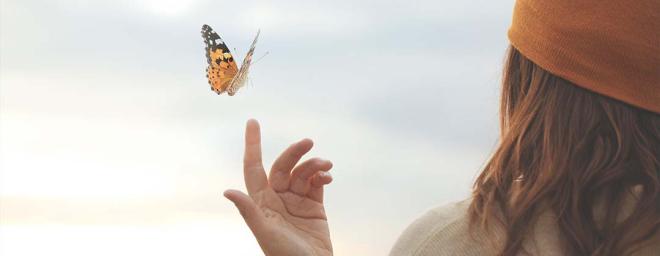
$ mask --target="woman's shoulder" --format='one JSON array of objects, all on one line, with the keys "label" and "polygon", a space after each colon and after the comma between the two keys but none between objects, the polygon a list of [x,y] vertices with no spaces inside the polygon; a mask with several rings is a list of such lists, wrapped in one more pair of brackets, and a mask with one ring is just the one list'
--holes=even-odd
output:
[{"label": "woman's shoulder", "polygon": [[391,251],[389,256],[414,256],[437,255],[483,255],[495,249],[492,246],[494,241],[485,241],[485,237],[478,233],[469,233],[469,219],[468,210],[471,200],[467,199],[461,201],[449,203],[429,210],[407,227],[398,239]]},{"label": "woman's shoulder", "polygon": [[[504,242],[505,234],[504,230],[499,225],[489,226],[489,233],[478,227],[470,228],[470,220],[468,212],[471,199],[449,203],[429,210],[407,227],[400,236],[390,252],[390,256],[430,256],[455,255],[460,256],[495,255],[501,249],[500,245]],[[561,236],[556,221],[556,216],[550,211],[544,211],[539,217],[533,228],[529,238],[524,241],[523,248],[532,255],[541,255],[545,256],[566,255],[563,251],[560,240]],[[641,246],[633,255],[656,255],[660,248],[660,232],[656,232],[656,234]]]}]

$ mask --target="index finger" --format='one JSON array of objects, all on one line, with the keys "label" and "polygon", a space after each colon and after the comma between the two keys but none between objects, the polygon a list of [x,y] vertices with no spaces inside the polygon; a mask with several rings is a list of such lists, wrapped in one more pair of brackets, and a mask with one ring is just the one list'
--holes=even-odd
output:
[{"label": "index finger", "polygon": [[261,144],[259,123],[254,119],[249,119],[246,125],[245,138],[244,167],[244,177],[247,190],[250,195],[263,189],[267,186],[267,181],[265,172],[262,163]]}]

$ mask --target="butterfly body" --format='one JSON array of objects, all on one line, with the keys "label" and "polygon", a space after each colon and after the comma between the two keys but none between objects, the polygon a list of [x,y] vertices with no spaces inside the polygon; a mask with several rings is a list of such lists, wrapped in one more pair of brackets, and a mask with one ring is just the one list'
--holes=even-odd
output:
[{"label": "butterfly body", "polygon": [[246,82],[256,43],[259,36],[258,32],[240,68],[239,69],[228,47],[216,32],[209,26],[204,24],[201,31],[206,47],[205,49],[208,66],[206,69],[207,77],[212,90],[219,94],[226,92],[231,96],[235,94],[238,89],[244,86]]}]

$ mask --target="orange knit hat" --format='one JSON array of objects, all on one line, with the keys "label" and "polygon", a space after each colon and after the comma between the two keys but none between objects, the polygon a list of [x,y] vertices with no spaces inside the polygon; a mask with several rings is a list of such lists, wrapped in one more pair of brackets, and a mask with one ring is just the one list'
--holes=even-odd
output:
[{"label": "orange knit hat", "polygon": [[660,113],[660,0],[516,0],[512,23],[508,35],[511,44],[525,56],[541,67],[556,75],[587,89],[653,112]]}]

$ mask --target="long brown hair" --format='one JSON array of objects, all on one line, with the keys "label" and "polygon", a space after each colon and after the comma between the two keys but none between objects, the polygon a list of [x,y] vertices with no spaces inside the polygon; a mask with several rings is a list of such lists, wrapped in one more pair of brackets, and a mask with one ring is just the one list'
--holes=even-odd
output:
[{"label": "long brown hair", "polygon": [[[472,226],[488,227],[491,223],[500,223],[507,235],[499,255],[512,255],[524,252],[522,245],[540,211],[549,210],[555,214],[565,253],[572,255],[620,255],[632,253],[643,242],[653,237],[660,227],[660,114],[643,110],[581,88],[543,69],[525,57],[513,47],[509,47],[504,69],[500,116],[501,135],[497,149],[474,184],[473,198],[469,211]],[[629,214],[623,217],[621,212],[625,199],[633,191],[637,200]],[[602,219],[593,214],[599,202],[604,202]]]}]

